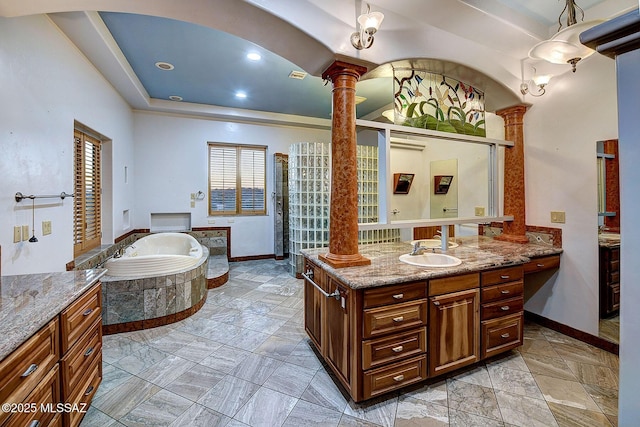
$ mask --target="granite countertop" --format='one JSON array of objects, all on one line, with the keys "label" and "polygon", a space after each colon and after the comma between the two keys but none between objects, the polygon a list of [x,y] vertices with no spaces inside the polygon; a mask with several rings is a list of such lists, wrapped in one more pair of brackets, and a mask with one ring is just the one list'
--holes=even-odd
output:
[{"label": "granite countertop", "polygon": [[93,269],[76,271],[53,273],[6,276],[0,277],[0,362],[6,357],[93,285],[105,274],[106,269]]},{"label": "granite countertop", "polygon": [[598,234],[598,243],[600,247],[615,248],[620,246],[620,234],[612,233],[605,233],[607,232]]},{"label": "granite countertop", "polygon": [[[347,285],[354,289],[366,288],[428,279],[474,272],[497,267],[524,264],[534,258],[562,253],[562,248],[541,244],[528,243],[524,244],[505,242],[482,236],[471,236],[452,239],[460,246],[446,250],[446,254],[454,256],[462,260],[462,264],[452,267],[430,268],[410,265],[399,261],[398,256],[411,252],[413,246],[407,242],[360,245],[359,252],[373,262],[369,266],[351,267],[335,269],[318,259],[318,254],[323,254],[327,252],[327,248],[306,249],[301,252],[323,268],[328,272]],[[435,253],[440,253],[441,249],[436,249]]]}]

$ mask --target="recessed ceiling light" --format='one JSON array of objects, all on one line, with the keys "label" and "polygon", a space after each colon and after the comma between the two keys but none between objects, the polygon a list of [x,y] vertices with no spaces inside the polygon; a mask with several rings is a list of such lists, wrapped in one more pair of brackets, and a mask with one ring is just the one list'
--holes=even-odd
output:
[{"label": "recessed ceiling light", "polygon": [[171,95],[170,97],[169,95],[169,99],[173,101],[181,101],[184,99],[180,96],[174,95]]},{"label": "recessed ceiling light", "polygon": [[235,94],[236,97],[240,99],[244,99],[248,97],[247,96],[246,92],[242,91],[237,91]]},{"label": "recessed ceiling light", "polygon": [[246,57],[250,60],[254,61],[258,61],[261,59],[261,55],[259,53],[253,52],[251,52],[246,55]]},{"label": "recessed ceiling light", "polygon": [[167,62],[156,62],[155,65],[158,68],[162,70],[166,70],[167,71],[172,70],[175,68],[174,65]]}]

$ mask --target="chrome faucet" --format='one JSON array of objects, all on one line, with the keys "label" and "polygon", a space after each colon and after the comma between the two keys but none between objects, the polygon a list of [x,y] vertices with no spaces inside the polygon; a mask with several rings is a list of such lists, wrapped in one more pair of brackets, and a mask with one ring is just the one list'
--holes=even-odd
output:
[{"label": "chrome faucet", "polygon": [[[428,250],[429,248],[424,247],[420,245],[420,240],[413,245],[413,248],[410,254],[408,255],[413,256],[415,256],[420,254],[423,252]],[[435,252],[435,251],[432,247],[432,251]]]},{"label": "chrome faucet", "polygon": [[124,248],[119,248],[121,249],[116,250],[114,254],[113,253],[113,258],[118,258],[122,257],[122,256],[124,252]]}]

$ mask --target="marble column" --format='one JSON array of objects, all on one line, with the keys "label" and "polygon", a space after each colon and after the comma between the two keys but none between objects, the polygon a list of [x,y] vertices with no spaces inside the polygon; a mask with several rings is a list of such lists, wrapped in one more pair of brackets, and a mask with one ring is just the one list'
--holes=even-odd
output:
[{"label": "marble column", "polygon": [[358,198],[357,175],[356,116],[355,104],[356,84],[362,74],[366,72],[367,68],[339,61],[335,61],[323,74],[323,78],[332,82],[333,86],[332,95],[333,104],[332,119],[332,140],[331,191],[329,232],[329,252],[318,257],[323,261],[335,268],[368,265],[371,261],[358,253]]},{"label": "marble column", "polygon": [[529,243],[526,234],[525,203],[524,151],[524,143],[523,120],[527,107],[522,105],[518,105],[497,111],[496,114],[504,119],[505,135],[505,140],[512,141],[514,146],[505,148],[504,181],[504,214],[514,216],[513,221],[504,221],[502,234],[495,239],[518,243]]}]

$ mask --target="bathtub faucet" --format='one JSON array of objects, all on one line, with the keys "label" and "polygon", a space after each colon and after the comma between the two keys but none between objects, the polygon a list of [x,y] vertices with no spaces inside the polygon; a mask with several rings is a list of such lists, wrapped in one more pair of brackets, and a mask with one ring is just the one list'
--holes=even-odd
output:
[{"label": "bathtub faucet", "polygon": [[124,252],[124,248],[119,248],[121,249],[116,250],[113,256],[113,258],[118,258],[122,257],[122,256]]}]

